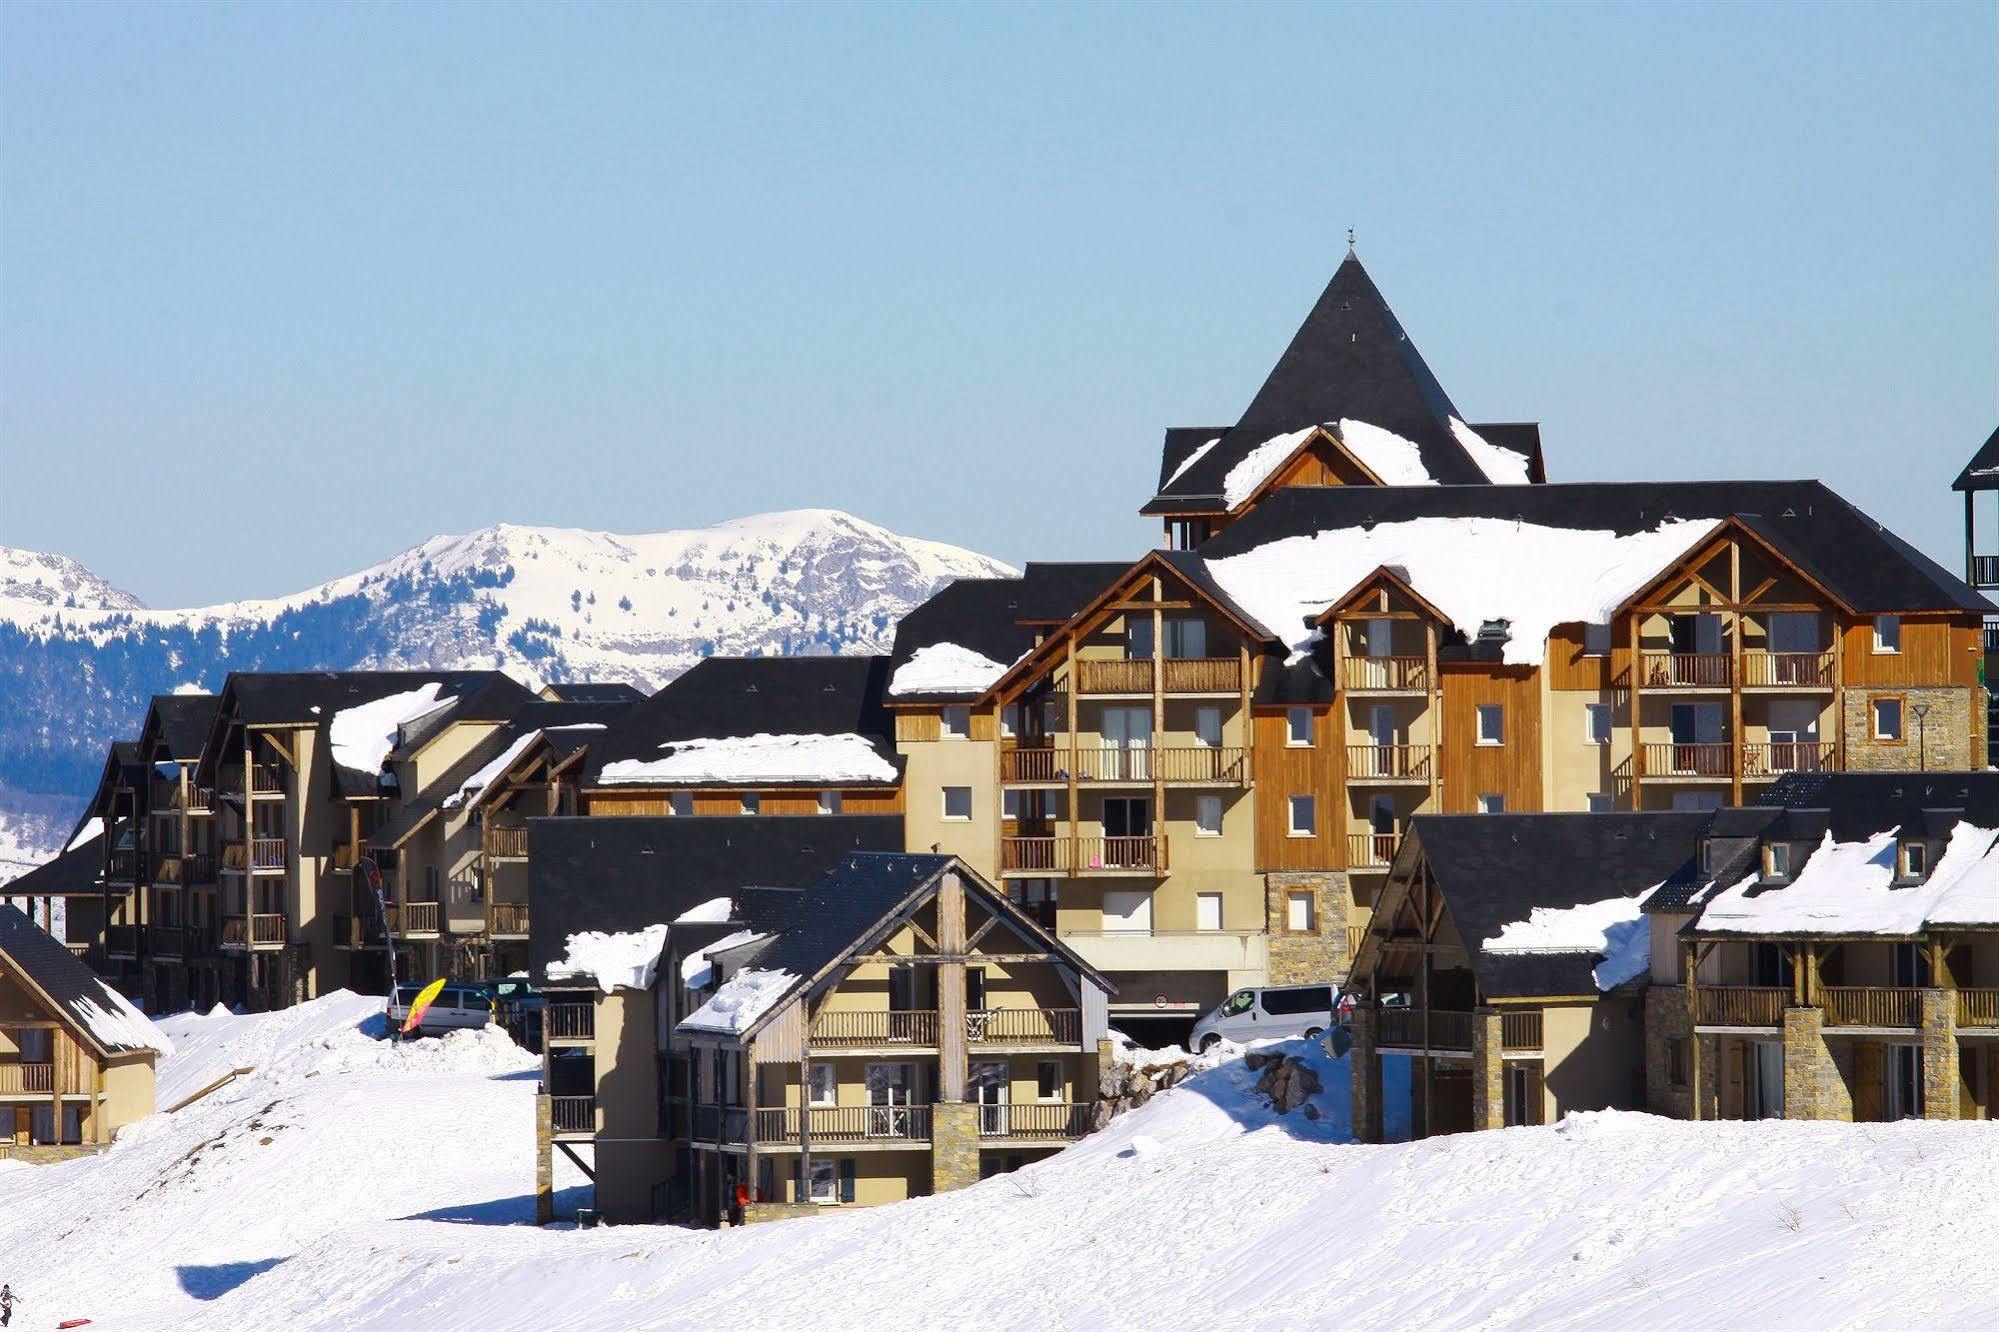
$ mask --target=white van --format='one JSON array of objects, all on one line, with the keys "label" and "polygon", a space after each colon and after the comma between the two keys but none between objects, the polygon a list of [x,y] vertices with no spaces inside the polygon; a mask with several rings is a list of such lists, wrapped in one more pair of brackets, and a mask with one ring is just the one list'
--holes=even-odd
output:
[{"label": "white van", "polygon": [[1263,1039],[1317,1038],[1333,1027],[1337,990],[1329,984],[1242,988],[1235,992],[1197,1023],[1192,1034],[1193,1049],[1203,1051],[1219,1039],[1240,1042]]},{"label": "white van", "polygon": [[[417,1030],[408,1035],[435,1034],[454,1029],[473,1029],[485,1027],[491,1019],[493,1009],[492,998],[484,989],[469,983],[464,986],[446,985],[424,1014]],[[424,987],[423,983],[397,986],[387,1009],[387,1025],[391,1032],[399,1030],[408,1016],[410,1005]]]}]

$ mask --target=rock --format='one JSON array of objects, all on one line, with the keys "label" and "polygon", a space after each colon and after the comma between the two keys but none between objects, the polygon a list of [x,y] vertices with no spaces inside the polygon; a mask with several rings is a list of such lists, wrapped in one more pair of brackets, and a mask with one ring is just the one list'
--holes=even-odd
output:
[{"label": "rock", "polygon": [[1128,1113],[1133,1105],[1132,1101],[1125,1097],[1118,1097],[1112,1104],[1112,1115]]},{"label": "rock", "polygon": [[1321,1113],[1317,1106],[1308,1102],[1304,1107],[1304,1114],[1307,1119],[1315,1121],[1321,1119]]},{"label": "rock", "polygon": [[1114,1098],[1122,1094],[1126,1076],[1125,1066],[1110,1062],[1100,1070],[1098,1094],[1107,1098]]},{"label": "rock", "polygon": [[1105,1100],[1098,1100],[1091,1105],[1088,1118],[1089,1132],[1095,1132],[1103,1128],[1110,1122],[1114,1112],[1112,1103]]},{"label": "rock", "polygon": [[1294,1079],[1301,1083],[1309,1094],[1315,1094],[1323,1090],[1323,1082],[1315,1070],[1298,1060],[1295,1065]]},{"label": "rock", "polygon": [[1150,1082],[1142,1081],[1132,1087],[1129,1100],[1135,1106],[1146,1104],[1154,1094],[1154,1090]]},{"label": "rock", "polygon": [[1246,1067],[1253,1071],[1264,1069],[1267,1066],[1281,1064],[1282,1056],[1278,1054],[1258,1051],[1246,1053],[1244,1060]]}]

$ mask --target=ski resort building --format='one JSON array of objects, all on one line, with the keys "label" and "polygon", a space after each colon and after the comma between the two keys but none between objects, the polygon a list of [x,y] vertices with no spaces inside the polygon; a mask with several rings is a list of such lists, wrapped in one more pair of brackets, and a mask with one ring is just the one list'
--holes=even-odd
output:
[{"label": "ski resort building", "polygon": [[[1999,430],[1994,430],[1952,485],[1965,496],[1965,579],[1973,588],[1985,593],[1999,591],[1999,506],[1993,506],[1988,539],[1981,540],[1978,529],[1979,495],[1999,495]],[[1982,678],[1988,684],[1988,700],[1992,709],[1987,726],[1987,766],[1999,767],[1999,701],[1992,698],[1989,686],[1999,675],[1999,609],[1988,613],[1983,629],[1984,669]]]}]

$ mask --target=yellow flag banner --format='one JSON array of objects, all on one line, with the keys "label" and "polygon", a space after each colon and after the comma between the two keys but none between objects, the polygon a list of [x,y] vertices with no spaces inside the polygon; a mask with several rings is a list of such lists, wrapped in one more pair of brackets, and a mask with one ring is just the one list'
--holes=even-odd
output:
[{"label": "yellow flag banner", "polygon": [[404,1033],[416,1034],[423,1016],[439,995],[445,983],[444,978],[438,978],[427,985],[418,993],[411,1005],[403,1026]]}]

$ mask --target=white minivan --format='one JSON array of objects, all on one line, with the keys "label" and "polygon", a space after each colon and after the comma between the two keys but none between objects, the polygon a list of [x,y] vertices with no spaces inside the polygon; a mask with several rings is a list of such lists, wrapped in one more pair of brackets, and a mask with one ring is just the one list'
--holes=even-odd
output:
[{"label": "white minivan", "polygon": [[[463,986],[446,985],[424,1013],[418,1030],[407,1035],[437,1034],[446,1030],[483,1028],[490,1022],[493,1010],[492,997],[481,987],[469,983]],[[392,1032],[401,1028],[409,1013],[409,1006],[424,987],[421,983],[397,986],[387,1009],[387,1026]]]},{"label": "white minivan", "polygon": [[1338,996],[1331,984],[1255,987],[1237,990],[1196,1024],[1192,1035],[1193,1049],[1204,1050],[1221,1038],[1240,1043],[1254,1040],[1306,1038],[1317,1038],[1334,1026],[1334,1012]]}]

